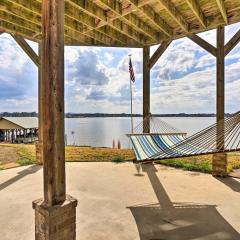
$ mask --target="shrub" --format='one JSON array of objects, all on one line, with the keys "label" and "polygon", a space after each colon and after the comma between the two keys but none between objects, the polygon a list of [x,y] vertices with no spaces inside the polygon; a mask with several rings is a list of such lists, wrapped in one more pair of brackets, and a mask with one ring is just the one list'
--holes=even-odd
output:
[{"label": "shrub", "polygon": [[112,159],[112,162],[119,163],[125,162],[125,158],[123,156],[119,155],[116,155],[118,156],[114,156]]}]

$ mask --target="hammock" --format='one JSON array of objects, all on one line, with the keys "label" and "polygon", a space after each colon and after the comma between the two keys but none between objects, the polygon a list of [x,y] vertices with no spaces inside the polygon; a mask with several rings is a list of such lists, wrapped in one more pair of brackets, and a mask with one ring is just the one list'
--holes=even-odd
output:
[{"label": "hammock", "polygon": [[[129,136],[138,161],[151,161],[185,157],[223,152],[231,152],[240,150],[240,111],[230,117],[226,117],[222,120],[204,129],[189,137],[186,137],[186,133],[180,131],[161,120],[150,118],[146,119],[136,127],[137,132],[142,128],[144,132],[149,129],[151,133],[137,133],[127,134]],[[158,130],[160,126],[160,131]]]}]

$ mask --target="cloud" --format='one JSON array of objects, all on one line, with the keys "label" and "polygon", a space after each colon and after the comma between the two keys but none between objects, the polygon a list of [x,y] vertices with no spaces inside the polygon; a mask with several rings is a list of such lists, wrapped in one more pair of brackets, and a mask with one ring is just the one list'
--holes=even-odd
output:
[{"label": "cloud", "polygon": [[78,53],[78,57],[76,58],[74,62],[67,63],[67,79],[73,82],[77,85],[104,85],[108,84],[109,80],[109,79],[106,74],[105,69],[101,64],[96,53],[92,51],[79,51]]},{"label": "cloud", "polygon": [[[86,47],[65,47],[65,59],[66,111],[77,112],[130,112],[129,75],[128,69],[129,59],[128,55],[131,54],[136,81],[133,85],[133,105],[135,113],[142,113],[142,49],[108,48]],[[151,112],[156,113],[201,112],[215,112],[216,90],[216,61],[213,56],[187,38],[183,38],[173,42],[157,62],[151,72]],[[37,107],[37,70],[33,63],[11,38],[8,34],[2,34],[0,38],[0,69],[1,73],[0,80],[0,112],[4,110],[10,111],[15,110],[36,111]],[[233,111],[238,109],[240,104],[238,99],[240,86],[240,44],[228,55],[226,62],[226,111]],[[216,30],[198,34],[211,44],[216,45]],[[226,43],[239,28],[240,24],[236,24],[226,28]],[[37,45],[31,42],[31,45],[37,53]],[[155,46],[151,48],[151,54],[159,47]]]}]

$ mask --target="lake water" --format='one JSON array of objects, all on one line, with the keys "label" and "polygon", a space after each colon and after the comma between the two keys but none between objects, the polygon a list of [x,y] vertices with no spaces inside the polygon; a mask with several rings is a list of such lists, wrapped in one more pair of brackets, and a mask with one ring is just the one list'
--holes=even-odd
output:
[{"label": "lake water", "polygon": [[[117,144],[118,139],[120,140],[122,148],[129,148],[130,144],[128,139],[125,134],[130,133],[131,129],[131,125],[130,118],[119,118],[67,118],[65,121],[65,130],[67,138],[67,144],[72,145],[102,147],[112,147],[113,138]],[[189,136],[210,125],[215,122],[215,117],[201,117],[197,118],[193,117],[164,117],[160,119],[184,132],[186,132]],[[142,121],[142,118],[134,118],[134,127]]]}]

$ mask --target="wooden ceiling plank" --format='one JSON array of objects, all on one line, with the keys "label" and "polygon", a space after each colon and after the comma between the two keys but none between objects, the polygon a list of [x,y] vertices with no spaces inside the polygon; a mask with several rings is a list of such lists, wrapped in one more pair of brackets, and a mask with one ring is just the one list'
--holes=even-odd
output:
[{"label": "wooden ceiling plank", "polygon": [[223,0],[216,0],[218,7],[221,13],[223,19],[226,25],[227,23],[228,25],[228,20],[227,13],[224,2]]},{"label": "wooden ceiling plank", "polygon": [[[111,42],[109,38],[113,36],[102,35],[105,33],[103,32],[96,33],[88,32],[84,32],[84,27],[81,22],[73,18],[70,18],[69,15],[65,15],[65,25],[80,32],[80,34],[84,34],[89,37],[94,38],[98,41],[102,41],[103,45],[104,44],[116,43],[113,45],[117,45],[118,41],[120,46],[123,45],[121,44],[127,45],[128,41],[124,42],[123,43],[120,39],[119,41],[119,36],[115,37]],[[41,22],[41,18],[40,14],[37,14],[27,10],[28,9],[22,8],[20,7],[22,6],[14,7],[13,3],[11,6],[9,4],[7,8],[3,9],[7,11],[11,14],[14,13],[16,17],[22,16],[25,20],[26,19],[31,22],[39,25],[40,27]],[[89,18],[86,18],[87,22],[90,23]],[[129,38],[125,38],[126,41]],[[136,45],[138,44],[135,41]],[[77,16],[81,16],[83,15],[79,15]]]},{"label": "wooden ceiling plank", "polygon": [[[80,9],[91,16],[98,19],[99,23],[97,24],[96,28],[101,27],[105,25],[108,25],[112,27],[116,30],[119,31],[129,37],[136,41],[140,44],[145,44],[146,40],[146,37],[141,34],[135,30],[135,32],[131,27],[126,24],[125,24],[118,19],[113,20],[108,17],[105,10],[97,6],[92,2],[83,0],[65,0],[70,3],[75,7]],[[105,23],[102,26],[101,22]]]},{"label": "wooden ceiling plank", "polygon": [[12,23],[10,23],[4,20],[1,20],[0,23],[0,28],[4,30],[5,30],[6,33],[10,33],[19,34],[25,38],[29,40],[35,41],[39,42],[41,40],[37,37],[37,33],[22,27],[23,26],[19,26]]},{"label": "wooden ceiling plank", "polygon": [[140,11],[151,23],[157,27],[165,34],[170,37],[173,35],[173,32],[169,25],[149,6],[145,4],[144,6],[143,4],[141,5],[137,2],[139,1],[133,0],[127,0],[134,8],[136,11]]},{"label": "wooden ceiling plank", "polygon": [[201,24],[204,28],[207,28],[207,20],[203,13],[197,0],[186,0],[189,6]]},{"label": "wooden ceiling plank", "polygon": [[[8,0],[3,0],[3,1],[12,3],[11,4],[11,9],[8,3],[8,9],[7,10],[16,14],[19,16],[23,16],[30,21],[32,21],[35,23],[41,23],[41,14],[40,12],[41,6],[40,2],[34,2],[33,6],[29,0],[24,7],[20,4],[24,4],[24,0],[14,0],[16,1]],[[86,13],[81,12],[80,13],[78,8],[74,8],[69,2],[66,2],[65,6],[66,10],[65,19],[65,21],[68,15],[68,22],[70,21],[69,18],[71,18],[88,26],[91,29],[85,29],[81,32],[89,37],[89,35],[94,36],[99,36],[99,33],[98,35],[91,33],[89,34],[90,30],[91,30],[96,27],[97,27],[97,25],[93,17],[86,14]],[[125,37],[127,40],[126,42],[121,42],[123,41],[119,40],[119,35],[115,36],[110,36],[117,41],[118,41],[125,45],[129,42],[131,42],[131,46],[134,40],[136,44],[136,46],[140,46],[138,36],[135,35],[133,40],[130,41],[129,41],[128,40],[133,35],[131,29],[129,29],[129,32],[128,37]],[[105,34],[107,39],[108,36],[102,31],[98,31],[102,34]],[[125,32],[121,32],[126,36]],[[100,39],[95,39],[98,40]]]},{"label": "wooden ceiling plank", "polygon": [[238,30],[238,32],[229,40],[227,44],[226,43],[224,50],[225,48],[225,56],[229,54],[240,41],[240,30]]},{"label": "wooden ceiling plank", "polygon": [[[114,0],[115,1],[102,0],[98,0],[98,2],[99,2],[105,6],[108,9],[118,16],[123,21],[130,26],[132,26],[136,31],[141,32],[147,36],[149,38],[151,38],[156,41],[159,41],[159,34],[153,29],[143,21],[139,19],[136,15],[132,14],[130,14],[123,16],[122,9],[123,9],[122,6],[121,2]],[[107,13],[107,15],[110,21],[111,20],[111,16],[110,19],[108,14]]]},{"label": "wooden ceiling plank", "polygon": [[185,32],[189,32],[189,25],[184,18],[179,12],[175,6],[171,1],[172,0],[157,0],[166,10],[171,17],[176,21]]}]

